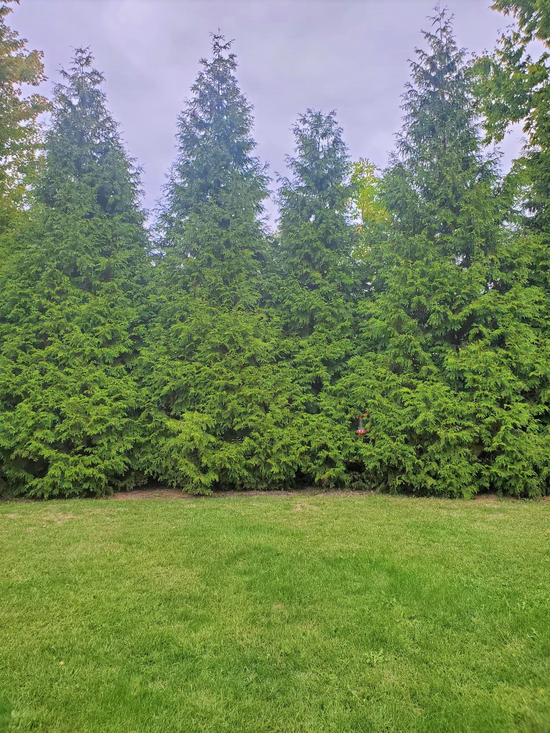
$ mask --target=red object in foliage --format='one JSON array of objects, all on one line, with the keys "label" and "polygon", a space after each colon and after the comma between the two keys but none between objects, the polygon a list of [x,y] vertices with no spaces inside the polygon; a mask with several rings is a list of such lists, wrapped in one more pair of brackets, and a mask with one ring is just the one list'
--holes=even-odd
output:
[{"label": "red object in foliage", "polygon": [[363,435],[367,432],[364,426],[363,421],[363,416],[359,416],[359,426],[356,432],[357,435]]}]

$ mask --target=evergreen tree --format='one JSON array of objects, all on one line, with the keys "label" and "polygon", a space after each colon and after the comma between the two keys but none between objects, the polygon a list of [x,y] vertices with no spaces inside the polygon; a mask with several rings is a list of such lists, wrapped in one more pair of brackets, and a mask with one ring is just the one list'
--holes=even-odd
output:
[{"label": "evergreen tree", "polygon": [[53,123],[47,138],[45,168],[37,184],[28,222],[10,241],[8,264],[0,284],[3,298],[0,307],[0,446],[5,472],[12,489],[33,496],[103,494],[122,481],[129,470],[129,455],[135,440],[136,386],[129,369],[140,339],[139,306],[146,268],[143,216],[138,204],[138,176],[127,157],[100,87],[104,77],[92,67],[92,57],[86,49],[76,50],[71,70],[62,72],[63,83],[55,85]]},{"label": "evergreen tree", "polygon": [[357,271],[353,261],[353,230],[348,219],[349,202],[352,189],[350,182],[351,167],[346,147],[334,111],[326,115],[317,111],[308,110],[294,127],[296,142],[295,156],[287,159],[292,175],[291,179],[281,179],[279,198],[281,208],[279,261],[283,279],[276,302],[288,341],[297,381],[302,391],[305,414],[296,416],[307,452],[302,471],[312,479],[335,484],[346,480],[341,443],[349,438],[348,419],[333,398],[333,388],[340,378],[353,347],[353,297],[359,285]]},{"label": "evergreen tree", "polygon": [[142,452],[143,469],[159,480],[205,494],[215,487],[263,488],[280,484],[294,476],[296,459],[289,418],[294,389],[290,367],[281,360],[281,341],[276,320],[260,309],[261,287],[269,250],[261,219],[267,182],[265,170],[253,153],[251,108],[236,82],[236,59],[222,35],[213,35],[212,58],[200,60],[202,67],[179,121],[177,157],[160,220],[160,258],[156,268],[156,318],[142,362],[142,380],[145,404],[144,429],[147,439]]},{"label": "evergreen tree", "polygon": [[37,122],[39,115],[48,109],[47,100],[39,94],[23,95],[22,85],[37,86],[45,80],[42,54],[36,50],[28,51],[26,47],[26,41],[7,25],[6,19],[12,9],[5,2],[0,7],[0,236],[8,226],[15,211],[21,208],[27,184],[36,166],[36,155],[40,142],[39,128]]},{"label": "evergreen tree", "polygon": [[161,218],[163,236],[161,246],[166,262],[164,271],[173,274],[184,261],[182,286],[197,297],[207,299],[225,306],[241,305],[245,308],[255,308],[259,299],[259,286],[266,245],[260,218],[267,193],[268,177],[258,158],[252,155],[255,143],[251,136],[252,109],[239,88],[235,75],[237,64],[235,54],[230,53],[231,42],[225,44],[223,36],[214,34],[212,46],[213,59],[201,59],[202,69],[191,89],[192,95],[178,121],[178,157],[173,169]]},{"label": "evergreen tree", "polygon": [[546,318],[541,291],[528,286],[530,255],[519,248],[514,233],[504,225],[510,199],[499,185],[494,159],[483,156],[473,95],[463,52],[457,48],[447,12],[437,9],[433,32],[425,33],[428,49],[416,51],[419,59],[411,64],[412,80],[404,95],[405,124],[384,182],[384,199],[393,221],[392,231],[371,248],[369,257],[371,296],[361,304],[363,354],[351,362],[355,373],[343,382],[342,397],[353,400],[359,412],[368,411],[367,436],[355,449],[365,466],[368,479],[391,490],[403,488],[420,492],[469,496],[484,488],[520,494],[539,494],[545,490],[548,435],[539,419],[545,410],[538,397],[547,387],[547,354],[539,332]]},{"label": "evergreen tree", "polygon": [[287,332],[306,337],[322,328],[328,336],[334,327],[339,328],[343,297],[351,292],[353,280],[351,272],[352,231],[347,218],[351,189],[349,182],[351,168],[341,129],[337,123],[334,111],[327,115],[309,109],[293,128],[296,140],[296,155],[286,160],[293,175],[291,179],[282,178],[279,199],[281,216],[279,258],[285,277],[285,292],[289,295],[283,309],[288,315]]}]

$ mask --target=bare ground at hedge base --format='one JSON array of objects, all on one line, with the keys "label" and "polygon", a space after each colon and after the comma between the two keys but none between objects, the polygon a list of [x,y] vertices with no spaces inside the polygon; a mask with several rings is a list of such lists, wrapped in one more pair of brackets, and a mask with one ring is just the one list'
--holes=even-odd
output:
[{"label": "bare ground at hedge base", "polygon": [[342,491],[327,491],[314,487],[310,487],[293,490],[279,491],[274,490],[270,491],[218,491],[206,496],[187,493],[177,489],[160,487],[158,488],[152,488],[138,489],[127,492],[117,492],[105,498],[109,500],[166,499],[212,499],[226,497],[282,496],[283,497],[289,497],[303,495],[318,495],[337,494],[341,496],[352,496],[360,494],[372,494],[375,492],[369,491],[360,492]]},{"label": "bare ground at hedge base", "polygon": [[[347,497],[362,495],[372,495],[377,492],[371,491],[326,490],[316,487],[307,487],[294,490],[276,491],[221,491],[205,496],[186,493],[181,490],[163,487],[137,489],[127,492],[116,492],[104,499],[118,501],[148,499],[156,499],[160,500],[171,499],[213,499],[217,498],[270,496],[293,497],[304,495],[337,495]],[[500,496],[494,493],[478,494],[474,499],[475,501],[491,503],[503,501],[523,501],[517,497],[507,496]],[[540,498],[541,501],[550,501],[550,496]],[[445,498],[443,497],[429,497],[433,498]]]},{"label": "bare ground at hedge base", "polygon": [[[201,495],[186,493],[181,490],[161,486],[136,489],[129,491],[120,491],[100,498],[99,501],[122,501],[146,499],[151,500],[173,500],[177,499],[186,500],[227,498],[236,497],[260,497],[275,496],[279,497],[320,496],[334,496],[351,497],[375,495],[379,492],[368,490],[361,491],[339,490],[326,490],[319,487],[304,487],[293,490],[272,490],[260,491],[256,490],[244,491],[217,491],[209,495]],[[550,495],[536,499],[526,499],[506,495],[500,496],[495,493],[485,493],[475,496],[472,500],[452,499],[448,497],[423,497],[407,494],[396,495],[397,497],[422,500],[438,499],[445,501],[473,501],[491,504],[505,501],[510,502],[533,501],[550,502]],[[0,505],[7,502],[38,503],[44,502],[44,499],[34,499],[26,497],[8,497],[0,497]],[[65,501],[68,497],[55,497],[48,501]],[[95,497],[78,497],[82,500],[93,499]]]}]

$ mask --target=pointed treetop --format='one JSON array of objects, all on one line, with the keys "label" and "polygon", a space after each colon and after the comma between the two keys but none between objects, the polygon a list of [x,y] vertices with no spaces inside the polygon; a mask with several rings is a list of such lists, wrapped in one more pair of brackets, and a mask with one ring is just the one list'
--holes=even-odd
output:
[{"label": "pointed treetop", "polygon": [[60,193],[66,187],[78,189],[92,196],[98,212],[113,214],[127,212],[137,205],[139,197],[139,174],[128,157],[121,140],[118,125],[108,110],[106,96],[102,88],[104,77],[102,73],[93,67],[93,56],[89,48],[76,48],[70,68],[59,71],[64,83],[55,84],[53,122],[47,137],[47,164],[45,174],[38,189],[38,195],[48,206],[55,206],[57,200],[64,198]]},{"label": "pointed treetop", "polygon": [[[222,56],[226,52],[230,51],[232,45],[235,40],[226,41],[225,36],[221,33],[221,29],[218,28],[217,33],[211,33],[212,41],[212,51],[215,58]],[[235,54],[229,54],[229,58],[236,59]]]},{"label": "pointed treetop", "polygon": [[432,31],[423,31],[428,48],[416,50],[417,60],[411,62],[411,81],[407,84],[403,98],[404,122],[402,130],[397,136],[397,152],[391,157],[389,170],[384,182],[385,198],[388,210],[394,214],[396,226],[410,234],[426,233],[431,237],[449,235],[459,227],[458,222],[466,202],[481,185],[489,199],[495,180],[498,154],[486,156],[483,152],[477,110],[464,50],[458,47],[453,32],[452,18],[446,9],[437,6],[432,20]]},{"label": "pointed treetop", "polygon": [[191,95],[179,117],[177,138],[178,152],[166,190],[166,198],[161,212],[159,248],[164,255],[162,271],[178,281],[176,287],[180,291],[187,288],[198,296],[229,305],[241,304],[254,305],[259,297],[260,262],[265,258],[265,240],[260,216],[267,193],[267,179],[265,168],[253,154],[256,144],[252,136],[252,108],[239,86],[235,73],[237,64],[235,55],[230,52],[231,45],[219,31],[212,38],[212,58],[201,60],[201,68],[191,89]]},{"label": "pointed treetop", "polygon": [[342,138],[343,131],[336,118],[336,114],[334,110],[325,115],[322,111],[308,109],[298,120],[293,127],[296,143],[294,156],[287,156],[286,161],[293,174],[293,179],[281,178],[283,197],[288,190],[306,197],[327,196],[327,206],[335,206],[340,198],[340,190],[337,184],[341,185],[349,172],[350,165],[347,147]]},{"label": "pointed treetop", "polygon": [[54,116],[54,137],[62,133],[68,135],[68,143],[75,143],[80,147],[88,143],[89,153],[100,155],[105,151],[99,147],[94,148],[92,144],[107,143],[119,143],[118,138],[118,126],[108,111],[106,105],[106,96],[101,86],[104,82],[104,75],[92,66],[94,58],[89,48],[75,48],[69,70],[61,69],[59,73],[65,83],[57,83],[54,88],[55,107]]},{"label": "pointed treetop", "polygon": [[281,209],[281,252],[287,271],[300,279],[303,285],[318,281],[319,276],[340,277],[345,269],[342,263],[351,254],[351,228],[348,222],[349,201],[351,192],[349,181],[351,170],[347,147],[342,137],[342,129],[338,123],[334,110],[326,114],[320,111],[308,109],[293,127],[296,142],[295,155],[287,157],[287,164],[293,174],[291,178],[280,178],[279,200]]},{"label": "pointed treetop", "polygon": [[247,200],[252,206],[255,216],[263,212],[262,202],[267,196],[265,168],[252,153],[256,145],[251,134],[253,124],[252,107],[239,87],[235,73],[237,66],[236,55],[230,51],[232,44],[219,31],[212,35],[212,57],[200,59],[201,69],[191,89],[191,94],[178,120],[178,155],[167,189],[167,203],[163,216],[164,226],[179,229],[190,213],[207,204],[219,203],[230,191],[242,196],[243,187],[248,193]]},{"label": "pointed treetop", "polygon": [[[402,132],[397,135],[397,147],[400,154],[406,159],[422,144],[438,147],[440,152],[446,152],[448,141],[456,143],[461,132],[470,131],[470,122],[474,115],[472,93],[466,81],[465,50],[458,47],[454,36],[452,15],[438,5],[435,9],[435,15],[430,17],[433,31],[423,31],[428,49],[416,48],[417,61],[410,60],[412,82],[407,82],[403,96],[404,126]],[[428,159],[434,160],[434,149],[426,150]],[[471,152],[471,144],[465,146],[465,151]]]}]

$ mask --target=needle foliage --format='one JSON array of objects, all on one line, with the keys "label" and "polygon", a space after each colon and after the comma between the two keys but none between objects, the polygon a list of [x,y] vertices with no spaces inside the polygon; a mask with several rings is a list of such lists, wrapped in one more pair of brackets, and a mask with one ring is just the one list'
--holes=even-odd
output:
[{"label": "needle foliage", "polygon": [[[217,32],[178,120],[176,156],[154,226],[146,229],[137,170],[125,150],[88,50],[80,49],[54,91],[53,114],[41,157],[38,115],[47,105],[41,97],[24,95],[20,84],[43,81],[41,60],[5,23],[8,5],[0,5],[0,290],[0,456],[2,489],[35,497],[100,494],[152,480],[201,494],[220,489],[275,489],[304,483],[467,498],[484,491],[534,497],[548,493],[550,442],[548,404],[550,392],[550,152],[548,52],[531,59],[532,39],[548,45],[548,7],[542,0],[497,0],[495,7],[514,17],[516,25],[491,56],[471,60],[456,42],[450,13],[438,7],[413,61],[403,100],[403,126],[386,170],[380,172],[364,159],[352,162],[335,112],[307,109],[293,127],[296,146],[278,183],[276,231],[269,231],[265,211],[271,178],[255,151],[252,107],[239,84],[233,45]],[[503,177],[494,147],[512,123],[522,122],[528,141],[521,157]]]},{"label": "needle foliage", "polygon": [[62,72],[63,82],[55,86],[53,122],[47,138],[45,166],[36,186],[28,218],[9,242],[7,264],[2,272],[0,312],[0,449],[7,481],[16,491],[38,497],[105,493],[119,482],[132,482],[128,455],[135,439],[137,389],[130,368],[140,343],[140,293],[147,276],[143,216],[137,204],[138,179],[121,143],[116,125],[108,111],[101,87],[103,76],[92,67],[92,57],[86,49],[78,49],[69,70]]}]

